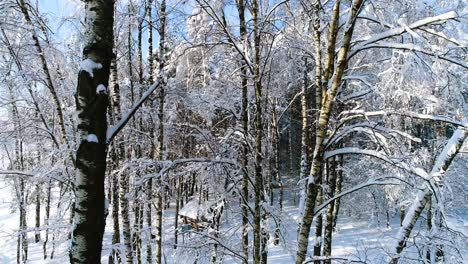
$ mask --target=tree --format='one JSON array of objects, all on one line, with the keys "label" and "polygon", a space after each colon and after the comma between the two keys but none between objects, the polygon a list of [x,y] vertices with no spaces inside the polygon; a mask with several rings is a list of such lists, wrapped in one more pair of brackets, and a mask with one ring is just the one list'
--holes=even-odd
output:
[{"label": "tree", "polygon": [[76,155],[75,198],[75,213],[70,258],[70,263],[100,263],[103,236],[105,224],[105,204],[104,183],[106,167],[107,149],[107,124],[108,88],[113,46],[113,24],[114,0],[94,0],[85,2],[85,15],[86,37],[80,71],[79,70],[76,98],[76,106],[78,114],[78,142],[79,146]]}]

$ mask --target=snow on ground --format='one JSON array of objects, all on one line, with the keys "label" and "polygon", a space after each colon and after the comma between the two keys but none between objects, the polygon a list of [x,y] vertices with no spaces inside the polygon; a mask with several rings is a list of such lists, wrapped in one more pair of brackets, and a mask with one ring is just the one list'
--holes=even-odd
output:
[{"label": "snow on ground", "polygon": [[[345,216],[340,216],[337,228],[339,230],[333,234],[333,256],[338,257],[363,260],[367,258],[368,263],[384,263],[387,256],[385,253],[394,241],[399,225],[398,215],[394,218],[389,228],[379,227],[364,220],[358,220]],[[8,184],[0,180],[0,263],[16,263],[16,238],[15,233],[18,227],[19,213],[12,211],[12,191]],[[275,246],[270,240],[269,247],[269,263],[275,264],[286,263],[293,263],[295,247],[297,242],[296,238],[298,214],[297,205],[286,202],[282,218],[282,222],[284,226],[282,244]],[[41,239],[40,243],[34,243],[34,232],[28,232],[29,248],[28,263],[68,263],[68,242],[66,238],[66,229],[60,229],[60,238],[56,245],[54,260],[44,260],[42,248],[45,231],[41,231]],[[193,263],[194,256],[190,250],[182,247],[175,253],[173,249],[174,233],[174,206],[164,212],[164,257],[168,263]],[[221,233],[224,237],[235,238],[239,230],[237,220],[225,220],[229,218],[234,219],[240,218],[235,209],[231,208],[224,212],[230,216],[225,217]],[[449,226],[460,232],[468,234],[468,213],[464,210],[451,215],[448,222]],[[106,231],[103,246],[102,263],[106,263],[111,248],[112,220],[110,214],[107,219]],[[34,205],[28,205],[28,227],[34,226]],[[197,234],[186,234],[184,238],[186,242],[197,238]],[[234,258],[224,258],[223,263],[240,263]],[[51,215],[56,218],[56,203],[52,207]],[[58,198],[58,189],[53,189],[53,197]],[[57,219],[56,223],[67,223],[67,219]],[[48,251],[50,255],[52,245],[49,241]],[[313,246],[313,234],[310,238],[310,245]],[[468,258],[468,248],[463,254]],[[179,236],[179,244],[182,240],[182,236]],[[178,261],[172,261],[176,255]],[[41,211],[41,218],[45,213]]]}]

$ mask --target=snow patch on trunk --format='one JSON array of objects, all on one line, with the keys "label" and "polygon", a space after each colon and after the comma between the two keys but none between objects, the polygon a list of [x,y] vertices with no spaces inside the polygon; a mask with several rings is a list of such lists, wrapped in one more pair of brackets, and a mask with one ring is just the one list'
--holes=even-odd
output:
[{"label": "snow patch on trunk", "polygon": [[94,134],[88,134],[86,140],[89,142],[99,143],[97,136]]},{"label": "snow patch on trunk", "polygon": [[96,89],[96,94],[101,94],[101,93],[105,94],[107,93],[107,89],[103,84],[99,84]]},{"label": "snow patch on trunk", "polygon": [[80,71],[82,70],[87,71],[90,77],[94,77],[94,75],[93,71],[96,69],[100,69],[102,68],[102,64],[96,62],[89,58],[83,60],[80,65]]}]

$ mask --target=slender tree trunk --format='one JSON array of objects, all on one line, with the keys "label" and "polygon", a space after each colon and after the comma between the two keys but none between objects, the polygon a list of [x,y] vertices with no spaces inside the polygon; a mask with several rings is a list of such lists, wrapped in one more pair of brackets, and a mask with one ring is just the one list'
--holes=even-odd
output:
[{"label": "slender tree trunk", "polygon": [[112,58],[113,36],[113,20],[114,0],[90,0],[85,3],[86,16],[85,20],[86,30],[82,66],[78,74],[78,84],[76,96],[76,103],[78,115],[78,148],[76,158],[75,195],[75,210],[74,225],[70,255],[70,263],[99,263],[101,258],[102,242],[105,224],[104,208],[105,204],[104,182],[106,167],[107,146],[106,142],[108,94],[104,92],[97,93],[97,91],[106,90],[109,82],[110,64]]},{"label": "slender tree trunk", "polygon": [[41,239],[41,235],[39,230],[40,226],[40,218],[41,200],[40,196],[41,192],[41,184],[39,184],[36,186],[35,201],[35,229],[36,227],[35,234],[35,243],[38,243]]},{"label": "slender tree trunk", "polygon": [[[138,75],[139,97],[143,96],[144,71],[143,66],[143,51],[142,42],[143,28],[143,24],[145,20],[147,12],[147,5],[146,0],[142,3],[144,12],[143,15],[137,18],[138,22],[137,29],[137,57]],[[139,203],[140,200],[136,199],[133,205],[134,207],[134,234],[133,238],[134,244],[134,250],[136,254],[137,263],[140,264],[142,263],[142,246],[141,233],[143,226],[144,216],[143,218],[144,211],[143,207]],[[140,145],[137,146],[136,155],[139,159],[142,155],[142,150]],[[140,130],[144,131],[141,116],[138,119],[138,125]],[[141,188],[136,187],[134,193],[135,191],[135,197],[138,197]]]},{"label": "slender tree trunk", "polygon": [[279,215],[274,234],[275,235],[274,242],[275,245],[279,244],[280,240],[280,233],[281,219],[283,204],[283,193],[282,178],[280,174],[279,167],[280,158],[279,145],[280,136],[279,138],[278,115],[277,117],[278,97],[273,98],[272,111],[272,142],[274,155],[273,162],[273,168],[272,173],[274,176],[274,186],[278,191],[278,203]]},{"label": "slender tree trunk", "polygon": [[26,262],[28,258],[28,250],[27,227],[27,221],[26,200],[26,184],[24,179],[20,179],[20,229],[19,229],[21,240],[22,253],[22,257],[21,258],[23,263],[27,263]]},{"label": "slender tree trunk", "polygon": [[[120,177],[120,202],[122,221],[123,235],[125,254],[126,263],[133,264],[134,260],[133,250],[132,245],[132,239],[131,234],[132,234],[129,211],[130,207],[129,202],[126,195],[130,192],[129,187],[129,179],[130,175],[126,171],[122,171]],[[133,105],[134,100],[133,79],[132,59],[131,38],[131,24],[132,2],[129,0],[128,7],[129,20],[127,36],[128,52],[128,65],[130,78],[130,84],[131,100]],[[115,100],[113,100],[115,105],[116,119],[117,120],[121,118],[120,90],[114,90],[114,96]],[[120,157],[123,161],[125,157],[125,148],[122,142],[118,142]],[[131,154],[127,153],[128,158],[131,159]],[[124,142],[124,139],[120,140]]]},{"label": "slender tree trunk", "polygon": [[[301,181],[307,178],[307,173],[310,169],[311,144],[310,127],[308,115],[308,104],[307,99],[309,93],[309,89],[308,66],[308,62],[307,58],[304,58],[303,78],[301,100],[301,119],[302,123],[301,132],[301,158],[299,178],[298,181]],[[299,205],[299,209],[302,217],[304,210],[304,206],[306,191],[306,184],[301,184],[300,190]],[[290,146],[290,152],[292,152],[292,148]],[[292,128],[292,121],[290,125]]]},{"label": "slender tree trunk", "polygon": [[[427,223],[429,234],[432,230],[432,199],[429,199],[427,209]],[[430,244],[426,250],[426,259],[427,263],[431,263],[431,253]],[[430,241],[428,242],[430,243]]]},{"label": "slender tree trunk", "polygon": [[[151,206],[153,198],[153,180],[150,178],[147,183],[146,193],[147,197],[146,214],[147,234],[146,257],[146,263],[152,263],[152,208]],[[153,0],[148,0],[146,3],[146,9],[148,33],[148,83],[150,84],[154,81],[153,62],[154,57],[153,54],[153,25],[152,8]],[[154,136],[154,132],[153,125],[150,125],[149,132],[152,138],[151,144],[154,146],[154,142],[153,138]],[[150,154],[154,156],[154,147]]]},{"label": "slender tree trunk", "polygon": [[146,195],[147,199],[146,204],[146,219],[147,229],[146,233],[147,233],[146,255],[146,263],[152,263],[152,217],[151,213],[152,209],[151,207],[151,203],[153,196],[153,182],[150,178],[147,183],[146,188]]},{"label": "slender tree trunk", "polygon": [[49,222],[50,214],[51,194],[52,184],[51,180],[49,180],[47,186],[47,193],[45,210],[44,225],[46,226],[44,243],[43,244],[43,255],[44,259],[47,259],[47,245],[49,237]]},{"label": "slender tree trunk", "polygon": [[[242,218],[242,250],[244,258],[244,264],[248,263],[249,255],[249,244],[248,225],[249,227],[248,210],[249,207],[248,202],[249,197],[248,186],[249,182],[248,167],[248,129],[249,131],[248,122],[248,109],[247,66],[244,60],[242,60],[241,68],[240,72],[241,76],[242,100],[242,107],[241,118],[244,140],[242,148],[241,162],[242,166],[242,192],[241,196]],[[238,0],[237,5],[239,20],[240,35],[243,47],[246,48],[247,42],[246,44],[247,32],[245,18],[245,4],[244,0]]]},{"label": "slender tree trunk", "polygon": [[176,182],[176,197],[175,210],[174,229],[175,230],[174,237],[174,249],[177,249],[178,242],[179,228],[178,223],[179,225],[179,212],[180,208],[181,192],[181,186],[183,182],[183,178],[179,177],[175,180]]},{"label": "slender tree trunk", "polygon": [[129,174],[123,171],[120,180],[121,180],[120,199],[123,230],[124,244],[126,260],[126,263],[131,264],[133,263],[133,256],[131,230],[131,226],[129,212],[130,206],[129,208],[129,203],[127,199],[127,195],[129,192],[129,186],[128,182]]},{"label": "slender tree trunk", "polygon": [[[141,232],[140,222],[142,217],[141,216],[141,206],[139,202],[140,201],[136,199],[133,204],[134,210],[134,214],[133,235],[133,249],[136,255],[137,263],[140,264],[142,263],[141,254],[141,240],[140,236]],[[138,197],[138,188],[135,188],[135,197]]]},{"label": "slender tree trunk", "polygon": [[305,179],[308,170],[310,166],[310,163],[308,159],[309,155],[309,150],[308,146],[310,141],[309,134],[309,123],[307,110],[308,108],[308,104],[307,100],[309,83],[308,78],[308,62],[307,58],[304,58],[303,81],[302,85],[301,104],[301,116],[302,120],[301,139],[301,153],[300,176],[300,180]]},{"label": "slender tree trunk", "polygon": [[[333,221],[333,212],[335,205],[335,200],[328,205],[326,213],[326,221],[324,239],[324,257],[330,257],[332,252],[332,243]],[[331,198],[335,195],[336,181],[337,172],[336,171],[336,162],[333,157],[329,162],[330,167],[329,167],[328,190],[327,196],[327,200]],[[331,260],[327,259],[329,260],[324,261],[324,264],[331,264]]]},{"label": "slender tree trunk", "polygon": [[253,28],[254,42],[254,75],[255,97],[256,112],[255,119],[256,140],[255,155],[255,197],[254,220],[254,263],[257,264],[261,263],[263,254],[266,249],[266,245],[261,242],[265,239],[262,239],[263,235],[261,223],[262,221],[262,203],[264,199],[263,190],[263,179],[262,164],[263,160],[262,153],[263,128],[262,119],[262,88],[260,72],[260,35],[258,22],[259,18],[259,5],[258,0],[253,0],[252,3]]},{"label": "slender tree trunk", "polygon": [[[323,219],[323,216],[321,213],[316,216],[316,224],[315,228],[316,228],[315,232],[314,249],[314,257],[318,257],[321,256],[322,242]],[[319,205],[323,203],[323,189],[319,186],[317,192],[316,205]],[[321,185],[322,181],[321,177],[318,181],[318,185]],[[313,263],[317,264],[320,264],[321,261],[316,261]],[[325,169],[328,170],[328,168]]]},{"label": "slender tree trunk", "polygon": [[143,3],[144,9],[144,13],[142,17],[138,17],[138,26],[137,41],[137,45],[138,73],[138,82],[140,86],[140,91],[141,91],[144,80],[143,59],[142,39],[143,31],[143,22],[145,21],[147,10],[146,5],[146,0],[144,0]]},{"label": "slender tree trunk", "polygon": [[[112,249],[111,254],[109,257],[109,263],[115,263],[113,262],[121,263],[121,257],[117,248],[116,245],[120,244],[119,198],[119,192],[120,186],[119,179],[119,175],[114,173],[111,177],[111,190],[109,199],[112,205],[113,234],[112,237]],[[111,103],[110,111],[111,121],[114,125],[120,118],[120,90],[117,73],[116,48],[112,56],[110,68],[110,84],[109,82],[111,97]],[[111,155],[113,162],[111,166],[111,171],[119,168],[121,159],[121,150],[119,141],[114,141],[114,146],[111,151]],[[115,38],[114,45],[119,41]]]},{"label": "slender tree trunk", "polygon": [[[166,45],[165,41],[166,23],[166,0],[161,1],[159,16],[160,14],[160,18],[159,25],[160,23],[159,33],[160,37],[159,42],[159,67],[158,80],[161,84],[160,87],[158,117],[159,121],[158,134],[158,158],[161,162],[164,158],[164,154],[165,150],[164,145],[164,112],[166,80],[167,77],[164,72],[165,62],[165,53]],[[161,175],[157,181],[158,190],[156,194],[156,208],[157,212],[156,219],[156,264],[162,264],[162,242],[163,236],[162,229],[163,207],[163,193],[166,188],[166,182],[161,179],[165,175]]]},{"label": "slender tree trunk", "polygon": [[146,3],[146,13],[147,17],[148,37],[148,84],[152,84],[154,80],[154,67],[153,60],[154,62],[153,49],[153,23],[152,8],[153,0],[148,0]]}]

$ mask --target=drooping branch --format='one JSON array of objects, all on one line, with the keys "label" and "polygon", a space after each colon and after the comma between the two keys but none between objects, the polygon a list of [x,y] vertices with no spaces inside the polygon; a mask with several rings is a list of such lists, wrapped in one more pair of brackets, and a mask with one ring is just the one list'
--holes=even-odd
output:
[{"label": "drooping branch", "polygon": [[319,206],[316,208],[314,212],[314,216],[316,216],[331,203],[337,199],[339,199],[342,197],[360,190],[367,187],[378,185],[399,185],[400,183],[398,182],[389,180],[389,179],[400,180],[396,177],[379,177],[381,178],[372,179],[340,193],[340,194],[336,195],[324,202]]},{"label": "drooping branch", "polygon": [[387,128],[383,126],[378,125],[374,125],[369,122],[364,122],[345,127],[340,130],[335,130],[324,143],[328,148],[333,145],[336,144],[342,140],[348,135],[354,132],[361,132],[365,133],[374,137],[379,136],[388,137],[395,134],[414,142],[420,143],[422,141],[420,138],[410,135],[410,134],[400,130]]},{"label": "drooping branch", "polygon": [[338,155],[345,155],[356,154],[370,156],[381,160],[389,164],[393,165],[406,171],[416,175],[422,178],[427,178],[428,174],[421,168],[415,168],[410,165],[400,161],[388,157],[383,153],[373,150],[369,150],[350,147],[346,148],[343,148],[331,151],[327,151],[324,155],[324,160]]}]

